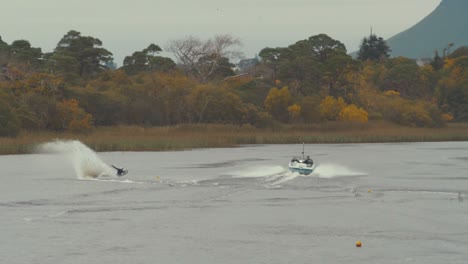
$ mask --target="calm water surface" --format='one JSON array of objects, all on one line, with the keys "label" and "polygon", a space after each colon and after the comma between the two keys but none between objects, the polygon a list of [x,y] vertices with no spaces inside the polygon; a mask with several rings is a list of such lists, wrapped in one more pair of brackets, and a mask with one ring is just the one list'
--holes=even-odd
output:
[{"label": "calm water surface", "polygon": [[[173,152],[129,152],[95,153],[85,148],[71,148],[73,153],[0,156],[1,179],[0,192],[0,263],[194,263],[438,263],[468,263],[468,142],[439,143],[306,145],[306,151],[319,165],[311,176],[300,176],[286,172],[287,163],[293,155],[300,154],[303,145],[269,145]],[[129,168],[129,174],[122,178],[102,176],[96,179],[79,177],[86,172],[99,170],[104,163]],[[361,249],[354,246],[357,240],[363,241]]]}]

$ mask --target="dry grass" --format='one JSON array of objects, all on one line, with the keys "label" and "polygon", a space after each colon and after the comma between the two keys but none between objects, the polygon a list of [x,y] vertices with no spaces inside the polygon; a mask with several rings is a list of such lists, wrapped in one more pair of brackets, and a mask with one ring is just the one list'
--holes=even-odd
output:
[{"label": "dry grass", "polygon": [[383,122],[373,122],[366,124],[353,124],[340,122],[312,125],[281,125],[266,129],[259,129],[249,126],[217,125],[180,125],[168,127],[154,127],[150,128],[126,126],[122,127],[101,127],[87,134],[58,133],[46,132],[24,132],[16,138],[0,138],[0,154],[8,154],[31,153],[37,144],[58,139],[64,140],[69,139],[80,140],[91,148],[97,151],[162,151],[200,148],[231,147],[246,144],[272,144],[309,143],[359,143],[382,142],[414,142],[437,141],[468,141],[468,123],[449,124],[446,128],[419,128],[405,127]]}]

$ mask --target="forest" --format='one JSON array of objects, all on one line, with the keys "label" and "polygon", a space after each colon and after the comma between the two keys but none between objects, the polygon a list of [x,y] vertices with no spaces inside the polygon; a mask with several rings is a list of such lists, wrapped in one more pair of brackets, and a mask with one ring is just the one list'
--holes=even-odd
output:
[{"label": "forest", "polygon": [[168,41],[164,51],[172,54],[172,58],[161,56],[163,49],[155,43],[126,56],[121,66],[117,68],[111,53],[97,37],[85,36],[72,29],[60,39],[52,53],[43,53],[41,48],[31,46],[29,40],[14,40],[10,44],[0,38],[0,137],[15,137],[22,131],[45,131],[88,132],[95,128],[121,125],[151,127],[170,126],[180,124],[224,124],[264,128],[280,124],[315,124],[331,122],[366,123],[370,121],[385,121],[410,127],[443,127],[449,122],[468,122],[468,46],[452,50],[449,43],[442,54],[434,53],[434,57],[421,62],[411,58],[389,56],[390,48],[382,38],[372,34],[363,38],[357,57],[351,57],[343,43],[325,34],[314,35],[306,39],[294,41],[287,47],[264,47],[254,59],[242,59],[241,40],[231,35],[216,35],[206,41],[193,36]]}]

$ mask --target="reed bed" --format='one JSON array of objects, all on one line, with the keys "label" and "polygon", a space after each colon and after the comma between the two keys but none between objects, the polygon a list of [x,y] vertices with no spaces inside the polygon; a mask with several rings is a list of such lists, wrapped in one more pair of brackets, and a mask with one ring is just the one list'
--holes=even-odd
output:
[{"label": "reed bed", "polygon": [[340,122],[308,125],[279,125],[269,128],[261,129],[250,126],[221,125],[217,124],[181,125],[162,127],[139,127],[131,126],[103,127],[97,128],[86,134],[42,132],[24,132],[15,138],[0,138],[0,154],[18,154],[33,153],[36,146],[41,143],[56,140],[79,140],[94,150],[99,151],[168,151],[204,148],[232,147],[249,144],[292,144],[305,142],[311,144],[336,143],[366,143],[389,142],[419,142],[442,141],[468,141],[468,123],[456,123],[450,124],[443,128],[428,128],[404,127],[384,122],[372,122],[365,124],[356,124]]}]

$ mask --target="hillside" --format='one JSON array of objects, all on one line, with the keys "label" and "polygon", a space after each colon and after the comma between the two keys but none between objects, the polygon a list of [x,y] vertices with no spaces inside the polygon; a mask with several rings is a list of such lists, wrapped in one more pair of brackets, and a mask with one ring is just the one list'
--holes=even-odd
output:
[{"label": "hillside", "polygon": [[450,43],[454,44],[452,51],[458,47],[468,45],[468,0],[442,0],[441,4],[430,14],[418,23],[412,27],[388,39],[387,42],[392,50],[392,56],[403,56],[413,58],[433,57],[436,49],[441,53],[444,48]]}]

